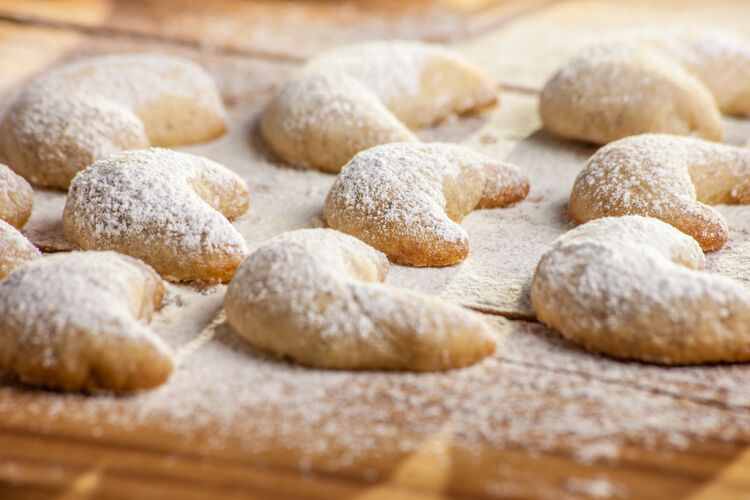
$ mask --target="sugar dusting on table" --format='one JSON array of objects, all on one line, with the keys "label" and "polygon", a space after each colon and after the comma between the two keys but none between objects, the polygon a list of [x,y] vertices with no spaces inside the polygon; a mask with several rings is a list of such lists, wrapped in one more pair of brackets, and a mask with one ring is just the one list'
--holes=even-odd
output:
[{"label": "sugar dusting on table", "polygon": [[[169,382],[156,390],[125,399],[71,395],[52,395],[7,385],[0,390],[0,416],[12,426],[23,426],[32,420],[28,416],[43,417],[40,431],[62,430],[116,440],[126,432],[128,443],[155,446],[172,441],[185,451],[197,448],[212,454],[238,456],[285,450],[296,454],[301,462],[328,469],[346,468],[385,455],[411,452],[450,421],[452,425],[449,440],[452,447],[479,450],[486,446],[520,448],[533,452],[564,452],[585,463],[602,460],[617,461],[622,446],[631,443],[664,449],[682,449],[695,439],[746,441],[750,417],[704,403],[706,397],[750,402],[750,394],[743,381],[744,367],[678,369],[674,371],[631,363],[622,363],[584,353],[535,324],[513,321],[510,335],[494,356],[474,366],[460,370],[426,374],[313,370],[271,359],[254,350],[226,325],[216,327],[215,337],[184,360]],[[185,343],[213,319],[221,303],[223,287],[215,287],[206,295],[177,287],[184,307],[171,306],[153,325],[171,343]],[[677,398],[670,388],[703,387],[701,399]]]},{"label": "sugar dusting on table", "polygon": [[[748,444],[750,390],[747,386],[748,365],[734,365],[670,369],[637,363],[614,361],[582,351],[539,324],[513,321],[508,335],[494,356],[473,367],[444,373],[412,374],[369,372],[359,373],[313,370],[270,359],[253,350],[226,325],[212,325],[215,337],[184,358],[170,381],[161,388],[129,398],[99,397],[51,393],[20,387],[7,380],[0,390],[0,415],[8,427],[90,436],[128,444],[240,457],[275,449],[293,451],[301,471],[320,468],[341,469],[363,463],[378,455],[390,460],[416,449],[450,422],[450,445],[480,455],[487,445],[534,452],[559,451],[584,462],[621,460],[629,442],[668,450],[683,449],[698,440],[726,441],[730,447]],[[440,270],[393,267],[392,281],[439,294],[454,279],[461,281],[449,290],[455,302],[466,301],[482,288],[476,282],[494,277],[518,287],[511,300],[521,298],[537,257],[552,240],[570,226],[563,209],[574,177],[593,149],[558,141],[539,133],[514,139],[509,161],[520,164],[531,178],[530,200],[510,209],[477,211],[468,216],[463,224],[473,242],[472,252],[464,265]],[[225,139],[185,149],[218,160],[248,180],[252,197],[250,213],[234,222],[251,247],[284,230],[303,227],[322,210],[322,201],[334,177],[316,172],[303,172],[269,165],[249,143],[250,111],[243,109]],[[220,310],[224,286],[201,289],[169,285],[168,304],[154,320],[154,327],[174,349],[187,344],[211,324]],[[727,253],[742,250],[740,239],[733,248],[709,255],[709,265],[720,265]],[[746,207],[733,207],[738,230],[746,225]],[[739,265],[723,270],[739,277],[747,272]],[[502,306],[508,298],[498,295],[486,299]],[[569,490],[604,487],[572,483]],[[377,465],[369,465],[368,477],[377,477]]]},{"label": "sugar dusting on table", "polygon": [[140,241],[157,248],[174,248],[187,253],[203,253],[218,251],[247,253],[247,245],[231,224],[218,210],[230,215],[237,214],[245,201],[244,182],[232,172],[217,163],[204,158],[159,148],[153,148],[146,150],[130,151],[110,156],[97,162],[76,176],[69,192],[63,218],[66,230],[73,229],[77,238],[87,245],[99,249],[127,249],[130,241]]}]

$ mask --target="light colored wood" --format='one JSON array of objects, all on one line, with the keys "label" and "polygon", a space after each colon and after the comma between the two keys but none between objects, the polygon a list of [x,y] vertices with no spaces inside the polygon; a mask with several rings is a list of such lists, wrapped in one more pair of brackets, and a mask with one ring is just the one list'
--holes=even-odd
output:
[{"label": "light colored wood", "polygon": [[460,41],[459,45],[480,65],[504,84],[519,89],[539,91],[547,80],[566,60],[585,46],[603,38],[617,37],[623,33],[641,30],[667,30],[681,27],[725,30],[750,37],[750,3],[739,0],[630,0],[626,2],[613,2],[605,0],[572,0],[557,3],[533,10],[509,23],[475,37]]},{"label": "light colored wood", "polygon": [[34,27],[3,23],[0,33],[0,95],[6,94],[16,88],[31,76],[42,71],[73,49],[83,40],[83,36],[79,34],[41,27]]},{"label": "light colored wood", "polygon": [[[371,484],[353,474],[310,473],[302,474],[294,467],[271,467],[262,465],[262,456],[254,461],[236,461],[182,454],[173,454],[91,440],[80,440],[29,433],[0,431],[0,440],[4,457],[0,459],[0,490],[5,498],[26,498],[27,493],[38,492],[41,498],[142,498],[146,495],[156,495],[165,499],[222,497],[227,498],[341,498],[365,499],[410,498],[422,499],[479,497],[484,496],[559,498],[586,498],[585,490],[605,478],[613,494],[602,497],[651,499],[678,498],[742,498],[750,487],[746,472],[748,451],[741,448],[704,443],[678,455],[633,449],[631,458],[616,465],[575,463],[568,457],[542,453],[533,455],[513,449],[470,452],[445,448],[436,455],[434,450],[397,459],[390,475]],[[479,480],[484,476],[495,477],[489,484]],[[503,472],[499,477],[495,471],[502,463]],[[448,466],[440,460],[447,455],[450,459]]]},{"label": "light colored wood", "polygon": [[5,16],[18,17],[30,21],[40,21],[45,20],[57,23],[67,23],[91,26],[98,26],[104,21],[111,11],[112,4],[107,0],[45,0],[21,1],[5,0],[0,3],[0,13]]},{"label": "light colored wood", "polygon": [[413,38],[444,42],[455,40],[533,9],[549,0],[386,0],[331,1],[319,0],[219,0],[208,2],[197,0],[65,0],[61,2],[50,0],[0,0],[0,17],[28,22],[75,27],[104,32],[169,40],[210,50],[299,60],[334,45],[366,39],[389,38]]}]

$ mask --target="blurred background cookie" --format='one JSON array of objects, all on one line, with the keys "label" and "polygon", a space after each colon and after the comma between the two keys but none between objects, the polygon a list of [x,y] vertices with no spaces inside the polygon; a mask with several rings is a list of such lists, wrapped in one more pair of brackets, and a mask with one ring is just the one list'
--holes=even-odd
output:
[{"label": "blurred background cookie", "polygon": [[26,87],[7,113],[0,127],[0,150],[11,168],[32,182],[44,186],[67,188],[75,174],[92,163],[108,155],[125,150],[146,148],[150,146],[171,146],[209,140],[221,135],[226,129],[223,105],[213,80],[199,65],[179,57],[153,54],[127,54],[105,56],[80,60],[40,76]]}]

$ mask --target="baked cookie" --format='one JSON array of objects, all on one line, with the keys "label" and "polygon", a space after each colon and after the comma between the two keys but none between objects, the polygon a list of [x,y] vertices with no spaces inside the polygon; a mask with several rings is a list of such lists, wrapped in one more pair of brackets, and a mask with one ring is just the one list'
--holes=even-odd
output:
[{"label": "baked cookie", "polygon": [[0,219],[5,221],[17,228],[23,227],[30,217],[33,206],[33,192],[31,186],[21,177],[15,174],[11,169],[0,163]]},{"label": "baked cookie", "polygon": [[384,105],[363,83],[345,74],[319,73],[305,76],[288,84],[266,109],[261,120],[261,132],[266,143],[286,162],[297,166],[317,168],[321,170],[336,173],[357,152],[378,144],[394,142],[417,141],[417,137],[387,109]]},{"label": "baked cookie", "polygon": [[376,41],[335,48],[309,61],[299,74],[267,107],[261,120],[261,133],[265,141],[280,158],[291,164],[335,173],[358,152],[379,144],[418,140],[410,130],[429,125],[455,114],[467,113],[495,103],[498,98],[497,88],[491,79],[452,52],[440,46],[411,41]]},{"label": "baked cookie", "polygon": [[263,244],[243,262],[230,282],[224,303],[228,321],[238,334],[260,349],[311,367],[342,369],[378,369],[424,371],[441,370],[465,366],[476,362],[493,352],[495,345],[493,333],[477,313],[422,295],[383,284],[389,265],[384,255],[355,238],[330,229],[304,229],[283,234]]},{"label": "baked cookie", "polygon": [[610,43],[590,47],[566,63],[545,85],[540,98],[540,112],[545,128],[551,133],[561,137],[603,144],[628,136],[650,132],[695,136],[714,141],[722,140],[723,128],[720,112],[710,91],[695,77],[674,60],[640,44],[634,43]]},{"label": "baked cookie", "polygon": [[158,275],[149,267],[138,260],[111,252],[74,252],[55,255],[37,260],[15,270],[0,285],[0,367],[28,383],[67,390],[126,392],[154,387],[165,382],[174,367],[169,347],[144,324],[162,301],[164,289]]},{"label": "baked cookie", "polygon": [[4,279],[13,270],[37,258],[41,257],[39,250],[22,234],[14,227],[0,219],[0,280]]},{"label": "baked cookie", "polygon": [[443,143],[393,143],[374,147],[359,153],[344,167],[332,186],[325,200],[325,216],[329,226],[354,236],[383,252],[394,262],[415,266],[443,266],[455,264],[464,260],[469,252],[468,234],[458,223],[473,209],[499,207],[515,203],[525,198],[529,190],[529,180],[514,166],[499,162],[464,147]]},{"label": "baked cookie", "polygon": [[179,57],[151,54],[131,54],[106,56],[77,61],[38,78],[25,89],[11,107],[0,127],[0,150],[14,170],[32,182],[44,186],[67,188],[75,174],[95,161],[115,152],[152,146],[170,146],[207,140],[221,135],[226,129],[223,105],[212,78],[197,64]]},{"label": "baked cookie", "polygon": [[77,175],[70,186],[62,221],[66,238],[87,250],[114,250],[143,260],[167,278],[177,280],[228,281],[248,251],[244,240],[227,219],[245,213],[248,207],[248,191],[245,182],[230,170],[208,159],[165,149],[154,148],[115,154],[97,162]]},{"label": "baked cookie", "polygon": [[693,29],[669,31],[659,34],[654,33],[637,36],[637,41],[676,61],[704,84],[713,95],[722,113],[744,116],[750,114],[750,43],[746,40],[726,32],[715,30],[700,30]]},{"label": "baked cookie", "polygon": [[728,228],[722,216],[707,204],[750,204],[750,150],[691,138],[654,134],[644,134],[619,140],[603,147],[593,155],[575,180],[568,206],[568,216],[578,224],[599,217],[633,214],[655,217],[664,221],[696,239],[704,250],[719,249],[728,239]]},{"label": "baked cookie", "polygon": [[635,216],[596,219],[578,227],[558,238],[540,260],[531,285],[531,300],[538,319],[587,349],[613,356],[667,364],[683,364],[746,361],[750,359],[750,292],[740,284],[728,278],[702,271],[706,259],[695,240],[657,219]]}]

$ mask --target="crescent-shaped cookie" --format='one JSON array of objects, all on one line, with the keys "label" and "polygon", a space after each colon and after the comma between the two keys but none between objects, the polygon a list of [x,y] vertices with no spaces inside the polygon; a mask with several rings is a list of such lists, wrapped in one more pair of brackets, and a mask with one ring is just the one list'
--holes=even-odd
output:
[{"label": "crescent-shaped cookie", "polygon": [[154,148],[115,154],[97,162],[77,175],[70,186],[62,221],[66,237],[86,250],[112,250],[141,259],[167,278],[178,280],[228,281],[248,251],[244,240],[227,219],[244,213],[248,207],[248,191],[245,182],[230,170],[208,159],[165,149]]},{"label": "crescent-shaped cookie", "polygon": [[717,141],[723,138],[723,125],[720,112],[710,91],[695,77],[674,60],[640,44],[634,43],[611,43],[592,46],[570,60],[547,82],[540,97],[540,112],[545,128],[551,133],[561,137],[603,144],[628,136],[651,132],[694,136]]},{"label": "crescent-shaped cookie", "polygon": [[41,257],[41,253],[23,234],[14,227],[0,219],[0,280],[4,279],[11,272],[15,269],[35,259]]},{"label": "crescent-shaped cookie", "polygon": [[138,260],[111,252],[73,252],[42,258],[17,269],[0,284],[0,367],[28,383],[73,391],[100,391],[126,392],[154,387],[165,382],[173,368],[171,349],[145,325],[154,309],[160,305],[164,292],[160,277],[149,267]]},{"label": "crescent-shaped cookie", "polygon": [[488,77],[453,53],[439,46],[410,41],[377,41],[336,48],[311,60],[294,80],[287,85],[266,109],[261,120],[261,132],[265,141],[280,158],[291,164],[337,173],[357,152],[379,144],[418,140],[410,130],[429,125],[455,114],[463,114],[495,103],[498,98],[496,86]]},{"label": "crescent-shaped cookie", "polygon": [[465,259],[469,250],[468,234],[458,223],[474,209],[506,206],[524,199],[529,191],[529,180],[514,166],[502,163],[463,147],[444,143],[394,143],[374,147],[358,154],[343,168],[326,197],[324,213],[329,226],[354,236],[383,252],[394,262],[415,266],[443,266],[455,264]]},{"label": "crescent-shaped cookie", "polygon": [[747,40],[725,32],[711,29],[707,30],[690,29],[673,31],[661,34],[640,35],[635,40],[678,62],[690,73],[700,80],[714,96],[718,106],[723,113],[744,116],[750,114],[750,44]]},{"label": "crescent-shaped cookie", "polygon": [[644,134],[619,140],[603,147],[593,155],[574,181],[567,212],[571,219],[579,223],[604,216],[641,215],[654,217],[664,221],[696,239],[705,251],[722,247],[728,239],[728,228],[722,216],[708,205],[715,204],[750,204],[750,150],[691,138],[654,134]]},{"label": "crescent-shaped cookie", "polygon": [[531,285],[531,300],[538,319],[587,349],[613,356],[667,364],[684,364],[745,361],[750,359],[750,292],[740,284],[728,278],[703,271],[705,257],[695,240],[657,219],[635,216],[597,219],[578,227],[558,238],[540,260]]},{"label": "crescent-shaped cookie", "polygon": [[5,221],[17,228],[23,227],[30,217],[33,206],[33,192],[31,186],[21,177],[17,175],[6,165],[0,164],[0,219]]},{"label": "crescent-shaped cookie", "polygon": [[260,349],[308,366],[338,369],[378,369],[424,371],[441,370],[469,365],[494,352],[495,343],[492,332],[477,313],[422,295],[383,284],[389,265],[384,255],[353,237],[330,229],[306,229],[283,234],[263,244],[243,262],[230,282],[224,303],[229,323],[241,336]]},{"label": "crescent-shaped cookie", "polygon": [[84,59],[58,69],[35,80],[21,93],[0,125],[0,150],[11,168],[32,182],[44,186],[67,188],[75,174],[95,161],[115,152],[152,146],[171,146],[208,140],[221,135],[226,130],[223,106],[213,79],[197,64],[179,57],[151,54],[127,54]]}]

